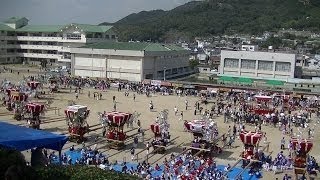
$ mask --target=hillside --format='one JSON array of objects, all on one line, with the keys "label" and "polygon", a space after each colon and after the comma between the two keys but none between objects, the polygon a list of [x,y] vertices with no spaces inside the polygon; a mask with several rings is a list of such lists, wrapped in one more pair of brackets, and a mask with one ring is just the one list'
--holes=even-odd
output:
[{"label": "hillside", "polygon": [[280,28],[292,28],[300,30],[305,29],[303,30],[320,31],[320,0],[207,0],[205,1],[192,1],[169,11],[158,10],[150,11],[143,11],[139,13],[132,14],[113,24],[116,26],[120,40],[126,41],[131,39],[136,40],[169,41],[167,40],[187,39],[191,37],[198,36],[241,33],[252,34],[259,34],[267,30],[276,30]]}]

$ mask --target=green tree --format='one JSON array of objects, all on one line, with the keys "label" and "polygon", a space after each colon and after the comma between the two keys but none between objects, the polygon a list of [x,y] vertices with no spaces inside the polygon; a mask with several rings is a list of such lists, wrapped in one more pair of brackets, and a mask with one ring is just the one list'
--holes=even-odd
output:
[{"label": "green tree", "polygon": [[282,44],[282,39],[278,37],[272,37],[274,36],[270,37],[260,45],[264,48],[268,48],[268,46],[274,46],[272,47],[276,49],[279,48]]},{"label": "green tree", "polygon": [[13,150],[1,149],[0,150],[0,179],[24,180],[32,179],[36,179],[36,176],[32,168],[26,166],[26,162],[23,155],[18,151]]},{"label": "green tree", "polygon": [[189,63],[189,67],[190,65],[191,69],[193,69],[199,65],[199,61],[197,60],[190,60]]},{"label": "green tree", "polygon": [[177,39],[176,34],[171,32],[178,32],[190,36],[186,39],[192,39],[193,36],[202,37],[213,35],[228,34],[238,34],[236,33],[258,35],[266,31],[276,31],[282,28],[293,28],[299,30],[305,30],[320,31],[320,8],[318,0],[312,0],[307,4],[297,0],[240,0],[207,0],[205,1],[192,1],[169,11],[163,11],[159,10],[153,11],[145,11],[138,13],[132,14],[118,21],[114,25],[118,31],[119,39],[126,41],[131,39],[135,40],[146,41],[150,39],[154,41],[168,41],[168,38],[173,37],[172,41]]}]

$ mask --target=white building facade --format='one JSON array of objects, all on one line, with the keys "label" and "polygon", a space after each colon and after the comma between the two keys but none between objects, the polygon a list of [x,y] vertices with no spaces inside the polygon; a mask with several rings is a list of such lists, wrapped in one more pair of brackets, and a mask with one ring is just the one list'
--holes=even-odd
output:
[{"label": "white building facade", "polygon": [[241,50],[244,51],[258,51],[259,47],[258,49],[258,45],[241,45]]},{"label": "white building facade", "polygon": [[189,64],[189,58],[190,52],[180,47],[173,45],[168,45],[153,43],[123,42],[106,42],[104,43],[98,43],[78,48],[71,48],[71,73],[76,76],[105,78],[126,80],[140,82],[145,79],[164,80],[192,73]]},{"label": "white building facade", "polygon": [[28,19],[21,17],[12,17],[0,24],[0,63],[27,62],[36,64],[42,61],[53,63],[71,64],[71,58],[70,49],[74,47],[81,47],[88,43],[111,41],[116,41],[117,37],[111,26],[104,26],[81,24],[74,23],[66,25],[28,25]]},{"label": "white building facade", "polygon": [[290,78],[294,78],[295,72],[295,67],[296,55],[294,54],[279,53],[269,52],[247,51],[221,51],[221,62],[219,70],[220,75],[240,77],[241,76],[259,79],[272,79],[287,80]]}]

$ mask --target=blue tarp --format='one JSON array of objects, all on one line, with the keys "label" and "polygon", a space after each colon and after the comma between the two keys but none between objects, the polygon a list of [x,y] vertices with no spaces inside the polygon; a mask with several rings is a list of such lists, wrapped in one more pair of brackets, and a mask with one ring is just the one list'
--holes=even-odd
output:
[{"label": "blue tarp", "polygon": [[38,130],[33,129],[1,122],[0,123],[0,147],[22,151],[38,147],[41,148],[45,148],[60,151],[69,138],[65,136],[52,133],[46,131]]}]

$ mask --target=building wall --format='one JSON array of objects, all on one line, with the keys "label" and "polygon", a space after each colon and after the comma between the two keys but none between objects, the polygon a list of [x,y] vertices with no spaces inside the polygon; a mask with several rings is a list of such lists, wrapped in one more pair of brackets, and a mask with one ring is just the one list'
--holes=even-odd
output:
[{"label": "building wall", "polygon": [[125,79],[131,81],[135,81],[139,82],[143,80],[141,80],[142,66],[142,57],[124,56],[110,56],[107,60],[107,77],[113,79]]},{"label": "building wall", "polygon": [[[72,59],[71,63],[72,69],[72,74],[78,76],[82,73],[87,75],[90,77],[100,77],[102,76],[113,79],[123,79],[131,81],[135,81],[140,82],[144,79],[164,79],[164,69],[166,69],[166,77],[170,78],[190,73],[188,58],[188,54],[186,53],[174,52],[176,53],[168,52],[150,52],[126,50],[99,49],[73,48],[71,49]],[[105,60],[105,68],[101,68],[99,65],[92,62],[98,59],[94,57],[100,57]],[[84,70],[89,71],[102,71],[96,74],[82,71]],[[104,70],[105,76],[102,72]]]},{"label": "building wall", "polygon": [[241,48],[242,51],[258,51],[258,45],[242,45]]},{"label": "building wall", "polygon": [[[166,75],[166,79],[175,77],[190,73],[189,62],[189,53],[185,52],[171,52],[167,53],[163,52],[165,53],[157,53],[153,55],[150,54],[145,57],[143,63],[143,74],[144,78],[142,79],[152,79],[163,80],[164,78],[164,70],[166,70],[165,77]],[[151,76],[152,74],[152,78],[150,78]]]},{"label": "building wall", "polygon": [[[86,34],[79,29],[71,25],[65,28],[62,32],[19,32],[10,32],[10,37],[6,31],[0,31],[0,60],[2,60],[0,63],[4,62],[3,59],[7,63],[17,62],[22,60],[27,61],[32,64],[39,64],[40,60],[45,60],[52,64],[61,63],[68,66],[71,64],[71,58],[70,49],[76,47],[80,47],[88,43],[100,42],[105,41],[115,41],[115,32],[111,30],[103,33],[101,38],[95,38],[95,34],[92,32],[92,38],[86,38]],[[67,34],[71,34],[76,33],[80,35],[79,39],[75,38],[68,38]],[[17,22],[19,27],[25,25],[25,21]],[[107,34],[109,38],[107,40]]]},{"label": "building wall", "polygon": [[72,54],[72,73],[76,76],[82,76],[95,77],[117,79],[124,79],[132,81],[142,81],[142,75],[141,75],[143,52],[137,51],[119,51],[109,50],[95,49],[75,48],[71,48]]},{"label": "building wall", "polygon": [[268,78],[283,79],[294,78],[295,69],[295,65],[296,55],[294,54],[263,52],[238,51],[221,51],[221,62],[219,71],[221,75],[243,76],[257,78]]},{"label": "building wall", "polygon": [[74,67],[74,75],[78,76],[89,77],[94,77],[105,78],[106,76],[106,61],[105,57],[101,56],[93,55],[84,55],[83,54],[75,56],[75,59],[73,67]]}]

